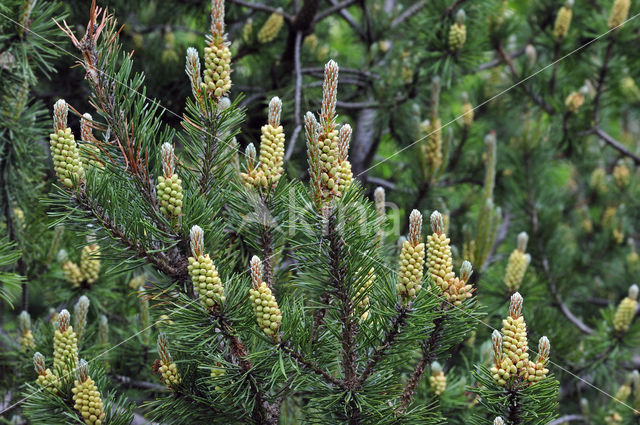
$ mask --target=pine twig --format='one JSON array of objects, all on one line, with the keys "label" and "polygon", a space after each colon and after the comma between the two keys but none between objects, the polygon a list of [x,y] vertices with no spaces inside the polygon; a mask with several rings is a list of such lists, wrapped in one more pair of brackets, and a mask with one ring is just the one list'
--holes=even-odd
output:
[{"label": "pine twig", "polygon": [[426,367],[434,358],[434,351],[440,340],[443,324],[445,320],[445,315],[434,319],[434,327],[429,338],[422,344],[422,357],[416,365],[410,379],[407,384],[401,396],[401,405],[400,410],[404,411],[413,400],[413,396]]},{"label": "pine twig", "polygon": [[638,166],[640,166],[640,156],[637,155],[628,150],[628,149],[615,139],[599,127],[596,127],[591,131],[606,143],[624,155],[632,159],[634,163]]},{"label": "pine twig", "polygon": [[229,0],[230,3],[232,3],[255,10],[270,13],[276,13],[282,15],[287,21],[291,21],[293,17],[289,14],[284,12],[277,8],[258,3],[254,3],[242,0]]},{"label": "pine twig", "polygon": [[354,4],[359,2],[361,0],[346,0],[342,2],[337,4],[336,4],[317,14],[314,19],[314,24],[320,21],[337,12],[339,12],[348,7]]},{"label": "pine twig", "polygon": [[[518,84],[518,88],[519,87],[541,108],[550,115],[552,115],[556,112],[554,108],[550,105],[545,102],[543,98],[533,91],[527,86],[523,84]],[[511,73],[513,78],[517,81],[518,79],[518,75],[516,70],[509,56],[505,51],[500,43],[497,47],[497,51]]]},{"label": "pine twig", "polygon": [[295,83],[295,93],[294,97],[295,101],[294,106],[294,113],[295,127],[290,140],[285,156],[285,161],[290,159],[295,147],[296,142],[302,129],[301,101],[302,83],[301,58],[301,52],[303,33],[299,31],[296,34],[294,46],[295,50],[294,55]]},{"label": "pine twig", "polygon": [[316,365],[310,361],[303,357],[303,355],[295,350],[291,347],[290,343],[282,341],[277,347],[287,354],[294,360],[299,364],[315,374],[323,378],[327,382],[333,385],[342,389],[345,389],[344,383],[327,372],[321,369]]},{"label": "pine twig", "polygon": [[408,315],[408,309],[406,305],[402,305],[397,307],[398,313],[393,319],[391,329],[387,332],[382,344],[375,349],[359,379],[359,385],[362,385],[366,380],[374,371],[376,366],[382,358],[385,353],[391,346],[399,334],[402,327],[405,323]]}]

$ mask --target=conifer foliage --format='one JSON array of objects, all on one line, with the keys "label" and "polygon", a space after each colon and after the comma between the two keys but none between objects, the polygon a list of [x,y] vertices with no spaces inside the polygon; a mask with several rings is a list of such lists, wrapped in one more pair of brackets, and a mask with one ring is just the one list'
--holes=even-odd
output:
[{"label": "conifer foliage", "polygon": [[[0,218],[0,302],[7,306],[21,295],[14,312],[1,310],[0,414],[14,415],[10,423],[115,425],[147,422],[167,424],[435,424],[554,425],[575,420],[587,423],[637,423],[640,414],[638,287],[632,280],[640,273],[637,226],[638,164],[634,109],[624,107],[640,103],[629,47],[638,40],[624,27],[638,6],[627,0],[598,1],[598,11],[587,18],[583,4],[507,1],[360,2],[211,0],[206,32],[201,8],[187,30],[171,18],[163,29],[163,67],[144,74],[145,30],[136,19],[118,22],[130,5],[83,4],[84,22],[68,19],[60,5],[30,0],[9,0],[0,6]],[[83,79],[43,105],[36,75],[50,78],[65,36]],[[587,25],[593,45],[602,38],[603,52],[591,52],[576,87],[562,61],[574,54]],[[173,67],[181,72],[170,108],[154,98],[157,81]],[[603,128],[620,120],[620,142]],[[175,5],[176,10],[195,13],[191,5]]]}]

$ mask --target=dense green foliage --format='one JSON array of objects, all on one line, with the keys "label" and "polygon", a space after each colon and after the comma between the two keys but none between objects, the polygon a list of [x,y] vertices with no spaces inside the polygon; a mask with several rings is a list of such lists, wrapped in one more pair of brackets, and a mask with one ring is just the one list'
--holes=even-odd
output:
[{"label": "dense green foliage", "polygon": [[[185,423],[500,424],[558,424],[568,422],[630,424],[640,421],[640,326],[638,322],[639,224],[638,68],[636,5],[626,0],[599,0],[584,4],[512,0],[358,1],[322,0],[142,2],[106,1],[90,7],[83,1],[5,0],[0,9],[0,423]],[[95,383],[97,389],[89,413],[76,399]]]}]

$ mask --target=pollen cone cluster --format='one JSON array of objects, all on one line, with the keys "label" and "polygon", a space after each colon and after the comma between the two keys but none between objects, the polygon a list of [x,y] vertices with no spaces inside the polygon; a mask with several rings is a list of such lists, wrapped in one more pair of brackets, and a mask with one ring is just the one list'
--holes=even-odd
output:
[{"label": "pollen cone cluster", "polygon": [[98,244],[91,244],[84,247],[81,254],[80,266],[79,269],[82,275],[82,279],[86,281],[89,285],[95,283],[99,275],[101,263],[99,258],[100,250]]},{"label": "pollen cone cluster", "polygon": [[521,382],[535,383],[545,378],[549,370],[545,367],[549,357],[550,349],[550,343],[546,337],[542,337],[539,342],[537,361],[529,360],[526,324],[522,315],[522,306],[523,300],[520,294],[516,292],[511,298],[509,316],[503,320],[502,333],[494,330],[492,337],[494,360],[491,370],[493,377],[499,385],[510,387],[512,383],[516,385]]},{"label": "pollen cone cluster", "polygon": [[463,93],[462,98],[463,104],[462,102],[462,107],[461,112],[463,125],[467,128],[471,127],[473,123],[474,119],[474,111],[472,106],[469,100],[467,93]]},{"label": "pollen cone cluster", "polygon": [[36,380],[37,384],[45,388],[54,393],[60,388],[60,381],[56,375],[48,368],[46,368],[45,360],[44,356],[40,352],[36,352],[33,357],[34,367],[36,372],[38,376]]},{"label": "pollen cone cluster", "polygon": [[421,146],[423,159],[426,166],[426,176],[432,178],[435,171],[441,166],[443,161],[442,140],[442,127],[438,112],[441,86],[441,81],[439,76],[434,76],[432,80],[430,111],[430,120],[426,120],[422,123],[420,128],[421,134],[421,139],[425,139]]},{"label": "pollen cone cluster", "polygon": [[450,27],[449,34],[449,44],[450,50],[455,51],[453,52],[460,50],[464,45],[466,41],[467,33],[465,21],[466,16],[464,10],[460,9],[456,15],[456,22]]},{"label": "pollen cone cluster", "polygon": [[251,260],[250,264],[252,283],[252,287],[249,292],[251,301],[257,321],[259,326],[266,335],[276,338],[280,326],[282,322],[282,314],[278,306],[276,299],[271,290],[262,279],[262,275],[263,269],[261,261],[256,255]]},{"label": "pollen cone cluster", "polygon": [[57,323],[57,329],[55,329],[53,342],[54,346],[54,373],[66,380],[73,372],[76,366],[78,359],[77,337],[70,323],[70,313],[65,309],[59,313]]},{"label": "pollen cone cluster", "polygon": [[422,287],[422,283],[425,255],[425,247],[422,241],[422,214],[417,210],[413,210],[410,215],[409,220],[409,237],[402,245],[399,260],[399,265],[398,282],[396,286],[397,293],[402,297],[405,303],[415,296]]},{"label": "pollen cone cluster", "polygon": [[241,177],[246,186],[265,189],[276,186],[283,172],[283,167],[285,136],[280,120],[282,105],[282,101],[277,97],[273,97],[269,104],[268,123],[262,126],[261,133],[260,153],[258,163],[255,163],[255,149],[252,144],[252,149],[247,157],[247,163],[246,172],[241,173]]},{"label": "pollen cone cluster", "polygon": [[426,163],[431,173],[438,168],[439,168],[443,161],[442,144],[442,139],[441,122],[437,116],[434,121],[426,120],[421,124],[421,138],[426,138],[425,142],[422,146],[423,154]]},{"label": "pollen cone cluster", "polygon": [[567,97],[565,101],[565,105],[568,111],[574,114],[577,114],[584,103],[585,99],[584,95],[579,91],[575,91],[570,93]]},{"label": "pollen cone cluster", "polygon": [[181,215],[182,211],[183,196],[182,189],[182,181],[175,172],[175,156],[173,146],[169,143],[164,143],[161,148],[161,153],[163,172],[163,176],[158,176],[157,196],[161,213],[170,219],[174,219]]},{"label": "pollen cone cluster", "polygon": [[83,359],[80,360],[76,375],[75,385],[72,389],[73,394],[74,408],[83,418],[86,425],[101,425],[105,415],[103,408],[103,404],[100,393],[95,383],[88,373],[88,363]]},{"label": "pollen cone cluster", "polygon": [[[225,369],[220,363],[216,363],[214,367],[211,368],[210,372],[210,376],[214,381],[223,376],[227,373]],[[218,386],[215,386],[214,389],[219,392],[222,389]]]},{"label": "pollen cone cluster", "polygon": [[205,64],[203,88],[210,98],[219,99],[228,94],[231,87],[231,54],[226,37],[224,19],[225,15],[224,8],[224,0],[212,0],[212,14],[211,35],[207,36],[208,46],[204,48]]},{"label": "pollen cone cluster", "polygon": [[188,259],[189,263],[188,270],[192,280],[195,292],[199,295],[200,301],[205,308],[212,309],[214,306],[223,304],[225,300],[224,288],[217,270],[208,254],[204,254],[204,237],[203,230],[197,225],[192,227],[190,234],[190,241],[191,251],[193,256]]},{"label": "pollen cone cluster", "polygon": [[429,377],[429,381],[431,390],[436,396],[440,396],[446,390],[447,384],[447,379],[444,373],[441,365],[437,362],[433,362],[431,366],[431,376]]},{"label": "pollen cone cluster", "polygon": [[609,29],[613,29],[620,26],[627,20],[629,12],[631,1],[629,0],[615,0],[611,10],[610,15],[608,21],[608,25]]},{"label": "pollen cone cluster", "polygon": [[305,116],[305,127],[309,169],[314,200],[319,210],[332,203],[334,198],[340,198],[351,184],[353,179],[350,162],[348,160],[348,153],[352,130],[348,123],[339,128],[335,123],[336,116],[337,88],[339,67],[335,61],[331,60],[325,65],[323,89],[323,98],[319,122],[310,111]]},{"label": "pollen cone cluster", "polygon": [[506,286],[510,291],[514,292],[519,290],[523,278],[531,259],[530,255],[525,253],[528,237],[527,232],[521,232],[518,236],[517,248],[510,254],[505,274],[504,282]]},{"label": "pollen cone cluster", "polygon": [[[371,268],[367,274],[366,273],[365,281],[359,289],[355,298],[360,300],[358,304],[360,311],[362,311],[361,320],[366,320],[369,316],[369,306],[370,302],[369,298],[368,293],[372,286],[376,277],[374,272],[374,268]],[[358,274],[362,273],[362,268],[358,269]]]},{"label": "pollen cone cluster", "polygon": [[638,286],[634,284],[629,289],[628,296],[621,301],[616,310],[613,322],[615,331],[619,333],[623,333],[627,332],[633,321],[638,303],[637,299],[638,297]]},{"label": "pollen cone cluster", "polygon": [[35,343],[33,335],[31,329],[31,317],[27,311],[22,311],[18,317],[19,332],[20,334],[19,341],[20,347],[22,350],[35,349]]},{"label": "pollen cone cluster", "polygon": [[174,361],[173,363],[172,357],[168,349],[168,343],[166,335],[163,333],[158,334],[157,349],[160,356],[160,366],[158,367],[158,371],[161,375],[164,382],[168,389],[172,389],[176,385],[180,384],[181,379]]},{"label": "pollen cone cluster", "polygon": [[50,148],[56,174],[61,183],[68,187],[73,186],[74,182],[82,179],[84,172],[80,156],[80,152],[71,130],[67,125],[68,105],[64,100],[60,99],[55,103],[53,116],[54,124],[54,133],[50,134]]},{"label": "pollen cone cluster", "polygon": [[453,262],[451,253],[450,240],[444,232],[444,221],[442,216],[438,211],[434,211],[430,218],[432,231],[433,233],[427,237],[427,267],[433,283],[442,291],[442,294],[448,302],[456,306],[460,305],[463,301],[471,297],[473,289],[471,285],[467,283],[473,271],[471,265],[468,261],[464,261],[460,270],[460,276],[456,277],[453,271]]},{"label": "pollen cone cluster", "polygon": [[276,38],[282,27],[284,22],[284,18],[281,13],[273,12],[267,19],[263,25],[260,29],[257,35],[258,41],[263,44],[268,43],[272,41]]},{"label": "pollen cone cluster", "polygon": [[559,41],[566,37],[569,31],[572,18],[572,12],[573,0],[568,0],[559,10],[555,22],[553,32],[555,38]]}]

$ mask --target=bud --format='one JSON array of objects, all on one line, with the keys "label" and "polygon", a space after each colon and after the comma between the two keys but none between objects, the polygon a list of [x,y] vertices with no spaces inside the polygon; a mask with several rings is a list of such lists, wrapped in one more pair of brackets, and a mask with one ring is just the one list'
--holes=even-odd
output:
[{"label": "bud", "polygon": [[68,110],[68,105],[64,99],[59,99],[54,105],[54,111],[53,115],[54,129],[55,131],[64,130],[67,128]]},{"label": "bud", "polygon": [[81,139],[86,142],[93,142],[94,138],[91,125],[93,121],[92,116],[88,113],[84,113],[81,119]]},{"label": "bud", "polygon": [[70,187],[76,182],[82,179],[84,172],[81,161],[79,149],[70,128],[67,127],[68,106],[64,100],[60,99],[55,103],[53,116],[54,126],[54,133],[50,134],[50,148],[56,174],[58,178],[65,186]]},{"label": "bud", "polygon": [[99,324],[98,322],[99,327],[98,332],[99,340],[99,344],[103,345],[107,345],[109,341],[108,340],[109,326],[108,319],[104,314],[100,314],[99,319]]},{"label": "bud", "polygon": [[189,78],[191,87],[192,89],[192,93],[197,102],[201,104],[202,98],[202,88],[203,84],[201,74],[201,66],[197,49],[190,47],[187,50],[186,58],[185,71]]},{"label": "bud", "polygon": [[419,211],[414,209],[411,213],[409,219],[409,240],[412,245],[417,246],[421,242],[422,236],[421,231],[422,233],[422,219],[423,221],[422,215]]},{"label": "bud", "polygon": [[339,147],[340,157],[344,160],[346,160],[348,156],[348,152],[351,138],[352,134],[352,129],[349,124],[345,124],[340,128],[339,137]]},{"label": "bud", "polygon": [[259,43],[264,44],[268,43],[272,41],[276,38],[282,27],[284,23],[284,18],[282,14],[282,10],[278,8],[278,10],[270,15],[265,22],[259,31],[257,35],[257,39]]},{"label": "bud", "polygon": [[324,72],[323,91],[323,96],[321,110],[320,123],[322,127],[326,128],[332,125],[335,118],[335,112],[337,101],[337,91],[339,68],[338,64],[334,60],[330,60],[325,66]]},{"label": "bud", "polygon": [[88,365],[85,359],[81,359],[78,366],[74,386],[72,389],[73,394],[74,408],[83,418],[87,425],[101,425],[105,415],[103,408],[103,404],[100,393],[93,379],[89,376]]},{"label": "bud", "polygon": [[88,310],[90,305],[90,300],[84,295],[79,298],[77,302],[74,306],[74,328],[76,332],[78,341],[80,340],[84,331],[86,327]]},{"label": "bud", "polygon": [[638,286],[634,284],[630,286],[628,296],[620,302],[615,313],[613,323],[615,331],[620,334],[623,334],[627,332],[633,321],[638,302],[637,300],[638,296]]},{"label": "bud", "polygon": [[523,232],[519,233],[517,237],[517,249],[522,252],[525,252],[528,241],[528,235],[527,233],[523,231]]},{"label": "bud", "polygon": [[27,311],[22,311],[18,317],[19,338],[19,342],[21,350],[35,349],[35,343],[31,328],[31,317]]},{"label": "bud", "polygon": [[630,6],[631,0],[615,0],[611,10],[610,15],[608,21],[608,27],[612,30],[617,28],[624,24],[628,17]]},{"label": "bud", "polygon": [[532,68],[535,64],[537,59],[537,53],[535,47],[531,44],[527,44],[525,48],[525,54],[528,60],[530,68],[531,66]]},{"label": "bud", "polygon": [[503,340],[502,336],[498,330],[494,330],[492,334],[492,346],[493,350],[494,364],[498,365],[501,363],[503,356]]},{"label": "bud", "polygon": [[462,264],[460,270],[460,278],[463,282],[467,282],[473,273],[473,269],[471,264],[469,261],[465,260]]},{"label": "bud", "polygon": [[250,266],[252,285],[249,291],[249,297],[259,326],[265,334],[277,340],[279,339],[278,332],[282,322],[282,314],[275,299],[270,288],[262,280],[263,269],[261,261],[257,256],[253,256],[250,262]]},{"label": "bud", "polygon": [[572,12],[573,0],[567,0],[565,4],[559,10],[555,22],[553,32],[555,38],[559,41],[566,37],[570,28],[572,17]]},{"label": "bud", "polygon": [[496,425],[505,425],[505,423],[502,417],[496,417],[493,424]]},{"label": "bud", "polygon": [[168,341],[166,335],[163,333],[159,333],[157,341],[157,348],[160,358],[160,366],[158,369],[168,389],[172,389],[176,385],[180,384],[181,380],[177,370],[177,367],[173,360],[168,348]]},{"label": "bud", "polygon": [[374,201],[376,210],[378,217],[384,217],[386,213],[385,210],[386,206],[385,193],[385,189],[379,186],[375,189],[374,194]]},{"label": "bud", "polygon": [[217,100],[226,95],[229,91],[231,87],[231,54],[226,37],[224,25],[224,0],[212,0],[212,15],[211,36],[207,38],[208,46],[204,48],[205,68],[203,75],[203,83],[200,85],[210,98]]},{"label": "bud", "polygon": [[41,386],[45,388],[54,393],[56,393],[60,386],[60,381],[58,378],[50,369],[46,368],[45,358],[41,353],[37,352],[33,356],[34,368],[38,376],[36,382]]},{"label": "bud", "polygon": [[509,315],[514,319],[516,319],[521,316],[523,300],[522,296],[517,292],[511,296],[510,303]]},{"label": "bud", "polygon": [[78,350],[77,345],[77,337],[70,323],[70,314],[65,308],[58,314],[57,328],[54,333],[54,372],[63,379],[66,380],[74,370],[78,359],[77,354]]},{"label": "bud", "polygon": [[190,231],[190,245],[192,256],[197,257],[201,256],[204,252],[204,234],[202,229],[199,225],[194,225]]},{"label": "bud", "polygon": [[430,218],[431,228],[433,233],[439,235],[443,234],[444,232],[444,227],[443,218],[441,214],[436,210],[431,214]]},{"label": "bud", "polygon": [[546,336],[542,336],[539,341],[537,362],[543,363],[544,365],[548,361],[550,353],[550,342]]},{"label": "bud", "polygon": [[459,51],[464,45],[466,41],[466,30],[465,21],[466,15],[463,9],[460,9],[456,15],[456,22],[452,25],[449,30],[449,38],[448,38],[450,50],[454,52]]}]

